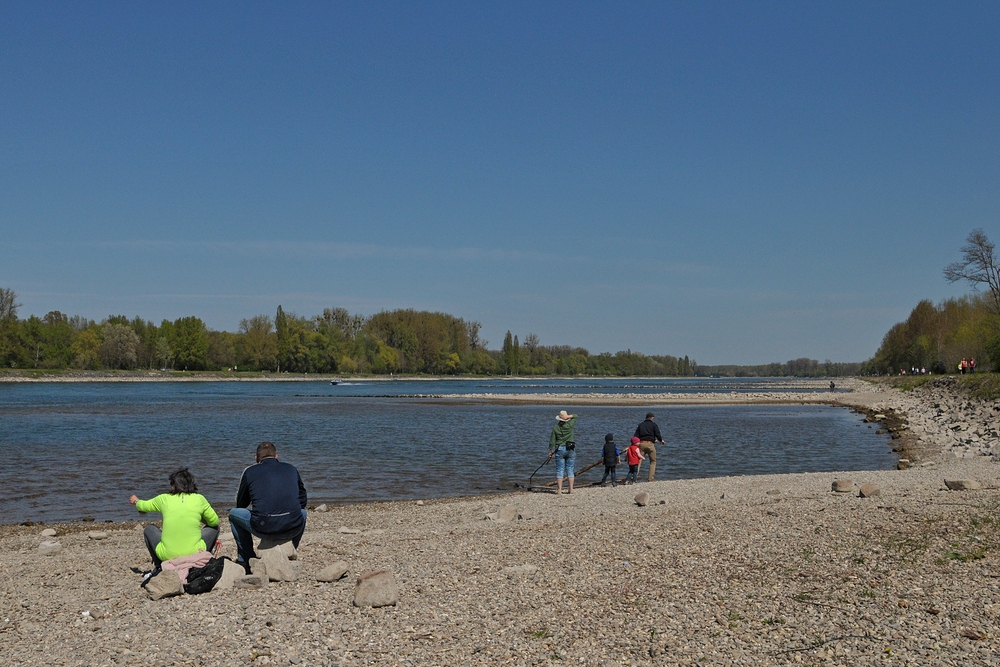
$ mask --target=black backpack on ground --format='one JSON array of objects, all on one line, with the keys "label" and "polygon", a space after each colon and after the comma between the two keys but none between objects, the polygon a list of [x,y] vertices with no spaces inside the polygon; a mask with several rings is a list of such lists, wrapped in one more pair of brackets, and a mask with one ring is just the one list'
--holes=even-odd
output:
[{"label": "black backpack on ground", "polygon": [[193,568],[189,570],[186,583],[184,585],[185,592],[192,595],[209,592],[221,578],[224,568],[224,558],[211,558],[206,565],[200,568]]}]

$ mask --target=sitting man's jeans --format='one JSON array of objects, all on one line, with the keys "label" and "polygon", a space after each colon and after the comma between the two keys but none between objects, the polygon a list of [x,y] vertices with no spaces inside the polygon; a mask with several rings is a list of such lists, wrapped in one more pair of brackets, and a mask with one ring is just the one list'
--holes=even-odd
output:
[{"label": "sitting man's jeans", "polygon": [[299,529],[285,533],[265,534],[255,532],[250,526],[251,513],[249,509],[243,508],[232,508],[229,513],[229,519],[238,550],[238,562],[247,562],[251,558],[256,558],[253,541],[253,536],[260,538],[266,538],[277,541],[292,540],[293,547],[297,548],[305,529],[305,521],[308,512],[302,508],[303,526]]}]

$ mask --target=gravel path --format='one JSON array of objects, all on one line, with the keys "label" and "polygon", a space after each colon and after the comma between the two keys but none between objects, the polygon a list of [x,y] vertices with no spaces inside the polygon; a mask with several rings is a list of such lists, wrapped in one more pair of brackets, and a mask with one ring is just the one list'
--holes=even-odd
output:
[{"label": "gravel path", "polygon": [[[581,488],[571,495],[533,494],[343,506],[312,514],[298,555],[303,567],[297,581],[273,583],[263,590],[230,590],[150,601],[129,566],[146,566],[139,524],[58,525],[56,538],[41,537],[42,526],[0,526],[0,665],[787,665],[1000,665],[1000,569],[997,564],[1000,469],[979,445],[955,444],[954,429],[944,425],[940,434],[923,427],[919,436],[940,446],[940,453],[907,470],[758,476],[656,482],[616,488]],[[905,411],[913,422],[934,417],[947,391],[930,389],[921,395],[859,385],[849,404]],[[352,606],[356,575],[381,568],[394,573],[399,592],[398,605],[373,609]],[[320,570],[338,559],[349,563],[350,575],[332,584],[315,581]],[[514,506],[521,518],[502,523],[484,518],[504,506]],[[978,480],[981,491],[948,491],[945,480]],[[38,554],[42,540],[57,540],[62,548],[51,557]],[[831,483],[851,478],[854,492],[833,493]],[[877,485],[879,496],[858,498],[861,483]],[[640,491],[649,495],[648,505],[640,507],[633,500]],[[234,556],[231,538],[224,551]]]}]

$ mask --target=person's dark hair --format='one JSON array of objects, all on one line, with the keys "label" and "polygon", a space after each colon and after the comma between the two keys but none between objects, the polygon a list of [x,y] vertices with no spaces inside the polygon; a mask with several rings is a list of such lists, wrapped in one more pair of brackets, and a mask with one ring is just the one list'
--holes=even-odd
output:
[{"label": "person's dark hair", "polygon": [[170,475],[169,480],[172,494],[187,493],[197,493],[197,488],[194,479],[187,468],[176,471]]},{"label": "person's dark hair", "polygon": [[258,462],[268,458],[276,457],[276,449],[273,443],[269,442],[261,442],[256,449],[256,459]]},{"label": "person's dark hair", "polygon": [[646,413],[646,419],[652,419],[656,416],[651,412],[647,412],[649,413]]}]

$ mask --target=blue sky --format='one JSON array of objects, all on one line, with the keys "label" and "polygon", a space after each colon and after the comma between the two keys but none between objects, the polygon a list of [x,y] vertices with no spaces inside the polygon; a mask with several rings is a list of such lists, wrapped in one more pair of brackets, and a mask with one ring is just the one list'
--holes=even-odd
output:
[{"label": "blue sky", "polygon": [[241,318],[282,308],[306,316],[336,305],[365,315],[396,307],[436,310],[483,322],[484,336],[497,348],[505,331],[538,334],[541,343],[690,356],[701,363],[762,363],[804,356],[845,361],[871,357],[886,330],[921,300],[965,294],[966,286],[945,284],[941,271],[976,226],[1000,242],[1000,11],[994,3],[333,3],[4,3],[0,7],[0,285],[18,291],[22,316],[56,310],[98,319],[118,313],[155,320],[196,314],[213,328],[235,331]]}]

